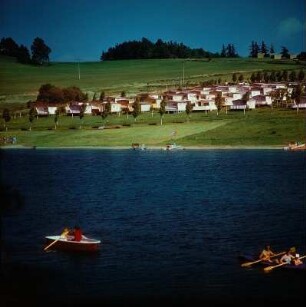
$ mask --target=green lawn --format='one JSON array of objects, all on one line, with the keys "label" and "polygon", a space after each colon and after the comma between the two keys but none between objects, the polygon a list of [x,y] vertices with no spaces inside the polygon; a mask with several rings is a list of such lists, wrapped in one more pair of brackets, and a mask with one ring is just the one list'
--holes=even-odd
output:
[{"label": "green lawn", "polygon": [[[258,109],[247,113],[237,112],[221,113],[218,117],[214,111],[208,114],[202,113],[193,113],[189,123],[185,113],[172,115],[166,114],[163,121],[164,125],[160,127],[160,116],[156,113],[153,117],[149,114],[143,114],[137,118],[137,122],[130,116],[109,116],[105,122],[100,116],[86,116],[81,124],[80,118],[72,118],[65,116],[61,116],[58,128],[54,131],[54,120],[52,116],[35,120],[33,124],[32,131],[28,131],[29,125],[27,110],[22,117],[13,119],[8,123],[8,132],[4,131],[3,124],[0,136],[16,135],[18,139],[18,144],[42,146],[129,146],[134,142],[143,143],[149,146],[159,146],[171,140],[171,132],[176,131],[175,141],[185,146],[224,145],[283,145],[296,140],[305,141],[305,111],[296,112],[292,110]],[[92,94],[103,90],[108,94],[118,94],[124,89],[128,94],[135,94],[141,91],[155,91],[160,92],[165,89],[179,87],[182,76],[183,60],[179,59],[151,60],[139,60],[80,63],[81,80],[78,80],[78,63],[54,63],[47,67],[37,67],[16,63],[14,59],[0,56],[0,110],[9,107],[12,112],[26,108],[25,102],[31,99],[35,100],[39,87],[45,83],[50,83],[61,87],[76,86]],[[185,85],[213,79],[231,80],[233,72],[243,73],[245,78],[249,77],[252,72],[260,71],[285,70],[299,70],[303,67],[293,61],[280,61],[240,58],[236,59],[213,59],[209,62],[205,61],[184,61]],[[99,130],[98,126],[112,126],[117,125],[121,128]]]},{"label": "green lawn", "polygon": [[[28,131],[29,122],[27,117],[12,119],[8,124],[8,131],[1,131],[0,136],[16,136],[19,145],[29,146],[50,147],[81,146],[129,146],[133,143],[143,143],[149,146],[160,146],[170,141],[174,141],[182,146],[261,146],[284,145],[291,141],[305,141],[305,111],[296,112],[291,110],[281,110],[264,108],[246,112],[246,116],[241,112],[230,112],[226,114],[222,111],[218,117],[215,111],[208,114],[200,113],[193,113],[189,122],[185,113],[165,115],[161,127],[159,114],[155,114],[153,118],[150,114],[143,114],[138,117],[136,123],[132,117],[119,116],[111,115],[104,122],[100,116],[86,116],[82,122],[78,117],[73,118],[61,115],[58,128],[54,131],[54,118],[51,116],[47,118],[39,118],[33,122],[32,131]],[[176,134],[173,140],[170,134],[176,130]],[[99,130],[98,127],[105,125],[106,129]]]}]

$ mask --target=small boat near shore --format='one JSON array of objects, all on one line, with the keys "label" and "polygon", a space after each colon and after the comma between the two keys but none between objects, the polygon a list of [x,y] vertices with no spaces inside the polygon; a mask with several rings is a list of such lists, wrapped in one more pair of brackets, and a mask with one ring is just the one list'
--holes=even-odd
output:
[{"label": "small boat near shore", "polygon": [[[306,265],[304,262],[303,264],[297,265],[291,264],[287,264],[280,267],[278,268],[280,269],[284,269],[289,270],[287,269],[294,270],[302,270],[302,271],[306,270]],[[241,264],[248,262],[254,262],[258,260],[259,259],[251,255],[243,254],[238,256],[238,259]],[[266,267],[277,264],[275,262],[273,265],[273,263],[266,261],[261,261],[256,263],[253,265],[264,267]]]},{"label": "small boat near shore", "polygon": [[284,150],[289,151],[297,151],[306,150],[306,144],[297,142],[295,143],[289,143],[289,145],[284,147]]},{"label": "small boat near shore", "polygon": [[146,148],[145,144],[133,143],[132,145],[132,149],[135,150],[146,150]]},{"label": "small boat near shore", "polygon": [[99,248],[101,241],[99,240],[89,238],[83,235],[81,241],[75,241],[72,239],[74,238],[69,236],[65,237],[57,235],[55,236],[47,236],[45,237],[46,241],[46,244],[48,244],[52,250],[61,250],[75,252],[96,252]]},{"label": "small boat near shore", "polygon": [[178,150],[182,150],[185,149],[181,146],[176,144],[176,143],[172,143],[170,144],[166,144],[166,146],[161,149],[168,151]]}]

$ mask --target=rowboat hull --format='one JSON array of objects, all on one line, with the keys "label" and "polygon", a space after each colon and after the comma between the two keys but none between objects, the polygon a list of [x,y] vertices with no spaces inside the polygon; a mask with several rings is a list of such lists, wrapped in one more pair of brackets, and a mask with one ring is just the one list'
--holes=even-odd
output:
[{"label": "rowboat hull", "polygon": [[[306,264],[304,263],[300,265],[298,265],[290,264],[279,267],[278,269],[282,269],[299,270],[306,270]],[[255,256],[247,255],[240,255],[240,256],[237,257],[241,264],[244,263],[248,262],[252,262],[258,260],[258,258],[253,257]],[[253,265],[257,265],[263,267],[267,267],[272,265],[276,265],[276,263],[272,263],[267,261],[262,261],[255,264]]]},{"label": "rowboat hull", "polygon": [[83,237],[81,241],[74,241],[68,238],[63,238],[59,236],[47,236],[45,237],[46,241],[47,246],[48,245],[54,242],[56,242],[54,244],[50,246],[50,249],[57,250],[61,250],[75,252],[94,252],[98,251],[101,241],[93,239],[88,238],[84,236]]},{"label": "rowboat hull", "polygon": [[162,149],[167,151],[182,150],[185,148],[181,147],[183,146],[177,145],[175,143],[173,144],[168,144],[164,147]]}]

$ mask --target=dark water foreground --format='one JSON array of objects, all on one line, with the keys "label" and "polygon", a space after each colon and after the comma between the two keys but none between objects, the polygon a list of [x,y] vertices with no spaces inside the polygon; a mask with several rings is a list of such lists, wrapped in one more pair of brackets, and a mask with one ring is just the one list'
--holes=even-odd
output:
[{"label": "dark water foreground", "polygon": [[[241,268],[236,256],[244,252],[257,253],[266,243],[270,243],[275,251],[282,251],[294,245],[302,256],[306,253],[305,224],[306,174],[305,153],[270,150],[195,151],[167,152],[162,151],[100,150],[7,150],[1,153],[1,185],[6,197],[2,197],[1,205],[11,201],[2,220],[1,306],[22,305],[26,304],[43,306],[78,305],[136,305],[140,306],[175,305],[204,305],[211,306],[243,304],[248,307],[275,303],[279,306],[305,302],[305,272],[276,269],[267,275],[261,267]],[[71,227],[79,223],[86,235],[103,240],[101,250],[95,255],[83,255],[52,251],[44,253],[44,236],[60,234],[65,226]]]}]

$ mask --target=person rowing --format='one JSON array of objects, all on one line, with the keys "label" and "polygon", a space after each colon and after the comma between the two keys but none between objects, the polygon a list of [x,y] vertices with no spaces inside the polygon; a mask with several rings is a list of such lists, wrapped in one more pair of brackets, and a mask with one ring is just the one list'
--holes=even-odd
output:
[{"label": "person rowing", "polygon": [[278,262],[277,258],[276,260],[272,260],[271,257],[276,255],[271,249],[270,245],[266,245],[265,248],[264,248],[259,256],[259,260],[260,259],[263,261],[267,261],[273,263],[273,262],[278,263]]},{"label": "person rowing", "polygon": [[280,264],[290,264],[293,260],[295,257],[291,254],[291,250],[288,250],[280,259]]},{"label": "person rowing", "polygon": [[295,266],[302,265],[303,263],[304,262],[300,259],[300,255],[299,254],[295,254],[295,256],[292,260],[292,261]]},{"label": "person rowing", "polygon": [[81,229],[77,224],[73,229],[69,229],[68,227],[65,228],[61,236],[67,240],[80,242],[82,240],[83,234]]}]

